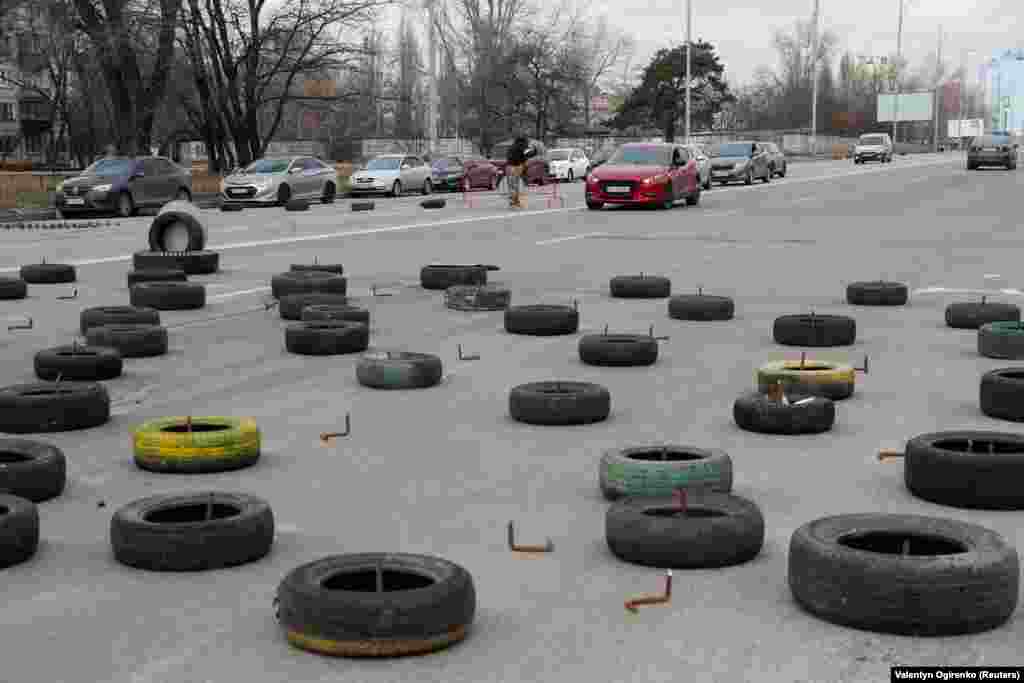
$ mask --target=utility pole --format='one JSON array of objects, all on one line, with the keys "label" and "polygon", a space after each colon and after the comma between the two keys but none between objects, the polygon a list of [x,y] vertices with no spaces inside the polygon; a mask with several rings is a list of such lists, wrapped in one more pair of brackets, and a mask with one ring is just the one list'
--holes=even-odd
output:
[{"label": "utility pole", "polygon": [[427,126],[428,150],[432,159],[436,151],[438,121],[439,115],[437,74],[437,49],[434,6],[435,8],[435,0],[425,0],[428,17],[428,47],[429,53],[428,66],[429,70],[428,91],[428,107]]},{"label": "utility pole", "polygon": [[692,50],[691,37],[692,11],[692,0],[686,0],[687,21],[686,24],[686,53],[685,76],[686,80],[685,89],[685,136],[687,145],[692,142],[691,135],[691,55]]},{"label": "utility pole", "polygon": [[940,86],[942,74],[942,48],[943,36],[942,25],[940,24],[938,32],[938,40],[936,66],[936,72],[934,92],[933,133],[933,153],[938,151],[939,123],[939,110],[941,102],[940,91]]},{"label": "utility pole", "polygon": [[818,82],[818,62],[819,40],[819,8],[820,0],[814,0],[812,47],[811,63],[812,95],[811,126],[811,134],[810,138],[811,148],[811,154],[815,155],[817,151],[816,142],[817,118]]},{"label": "utility pole", "polygon": [[899,0],[898,30],[897,35],[897,67],[896,76],[897,80],[896,85],[897,90],[894,108],[893,125],[893,134],[892,134],[894,145],[898,142],[898,128],[900,99],[902,91],[901,69],[902,65],[902,32],[903,20],[904,0]]}]

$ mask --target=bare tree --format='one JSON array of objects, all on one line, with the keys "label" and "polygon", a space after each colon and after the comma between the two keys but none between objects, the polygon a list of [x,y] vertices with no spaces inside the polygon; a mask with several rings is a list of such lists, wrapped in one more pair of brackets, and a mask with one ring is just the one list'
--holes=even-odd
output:
[{"label": "bare tree", "polygon": [[606,18],[602,16],[587,30],[582,33],[575,44],[579,57],[581,85],[584,109],[584,124],[587,129],[591,129],[592,98],[600,83],[620,65],[627,56],[631,57],[636,45],[633,38],[616,29],[610,28]]},{"label": "bare tree", "polygon": [[421,108],[413,104],[420,101],[416,96],[423,67],[421,62],[419,45],[415,35],[403,15],[399,28],[396,49],[397,54],[396,77],[394,85],[395,113],[394,134],[396,138],[405,139],[417,137],[422,133],[417,124],[416,110]]}]

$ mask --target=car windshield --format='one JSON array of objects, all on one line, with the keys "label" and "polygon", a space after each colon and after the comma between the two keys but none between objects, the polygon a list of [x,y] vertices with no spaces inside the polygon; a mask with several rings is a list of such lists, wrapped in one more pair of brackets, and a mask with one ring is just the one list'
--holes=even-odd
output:
[{"label": "car windshield", "polygon": [[291,160],[283,159],[262,159],[254,162],[244,169],[243,173],[248,174],[265,174],[284,173],[288,168]]},{"label": "car windshield", "polygon": [[132,172],[135,165],[134,160],[128,159],[100,159],[84,170],[83,175],[110,177],[126,175]]},{"label": "car windshield", "polygon": [[610,165],[622,164],[627,165],[664,166],[670,165],[670,150],[656,147],[621,147],[606,161]]},{"label": "car windshield", "polygon": [[860,138],[860,143],[863,145],[883,145],[885,139],[881,136],[865,136]]},{"label": "car windshield", "polygon": [[728,143],[718,145],[713,148],[710,157],[749,157],[752,153],[752,143]]},{"label": "car windshield", "polygon": [[555,150],[550,153],[550,160],[555,161],[561,161],[569,159],[569,151]]},{"label": "car windshield", "polygon": [[432,166],[437,169],[442,170],[451,168],[452,169],[457,169],[460,164],[459,160],[448,158],[446,159],[440,159],[434,162],[433,162]]},{"label": "car windshield", "polygon": [[380,158],[372,159],[366,166],[367,170],[396,170],[400,168],[401,162],[401,158],[394,157],[396,158]]}]

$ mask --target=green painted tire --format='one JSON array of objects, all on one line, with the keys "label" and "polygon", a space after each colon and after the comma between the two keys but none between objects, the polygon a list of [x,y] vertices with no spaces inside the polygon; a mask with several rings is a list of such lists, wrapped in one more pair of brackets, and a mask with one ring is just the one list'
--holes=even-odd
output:
[{"label": "green painted tire", "polygon": [[133,429],[133,444],[134,460],[138,468],[149,471],[171,473],[203,473],[235,470],[250,466],[260,458],[261,435],[254,419],[212,416],[191,418],[192,433],[187,432],[185,417],[166,417],[148,421]]},{"label": "green painted tire", "polygon": [[730,457],[724,450],[666,444],[606,450],[600,459],[599,486],[606,500],[614,500],[624,497],[651,497],[668,496],[678,489],[703,489],[727,494],[732,490],[733,476],[733,465]]},{"label": "green painted tire", "polygon": [[1016,360],[1024,359],[1024,323],[1013,321],[1000,321],[984,324],[979,328],[977,342],[979,355],[992,358]]}]

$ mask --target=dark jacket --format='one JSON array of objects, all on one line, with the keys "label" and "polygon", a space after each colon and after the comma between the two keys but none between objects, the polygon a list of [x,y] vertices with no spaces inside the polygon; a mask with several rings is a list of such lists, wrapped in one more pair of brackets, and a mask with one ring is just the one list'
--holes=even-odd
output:
[{"label": "dark jacket", "polygon": [[531,149],[525,144],[513,144],[509,149],[506,156],[506,160],[508,164],[517,166],[526,163],[527,160],[537,154],[536,149]]}]

